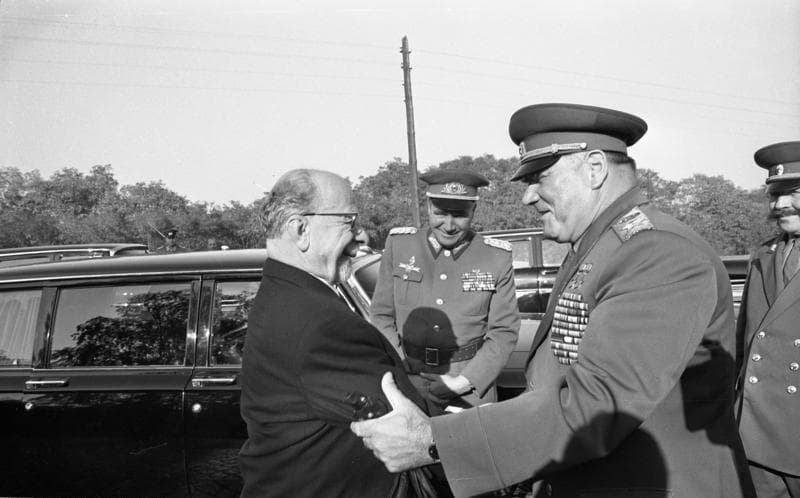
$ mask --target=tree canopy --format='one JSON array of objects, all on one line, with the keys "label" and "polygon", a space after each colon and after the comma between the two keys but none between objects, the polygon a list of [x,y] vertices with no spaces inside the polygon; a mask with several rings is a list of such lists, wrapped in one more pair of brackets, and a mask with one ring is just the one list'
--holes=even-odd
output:
[{"label": "tree canopy", "polygon": [[[204,250],[225,245],[231,248],[264,247],[264,231],[260,219],[264,197],[248,205],[235,202],[223,205],[189,201],[159,181],[122,185],[115,179],[111,165],[96,165],[86,174],[72,168],[64,168],[45,178],[36,170],[24,172],[16,168],[0,168],[0,247],[103,242],[145,242],[153,251],[164,247],[166,230],[178,229],[178,245],[185,250]],[[639,169],[640,186],[654,204],[691,226],[721,254],[745,254],[777,232],[774,223],[766,219],[767,201],[762,188],[744,190],[721,176],[696,175],[678,181],[666,180],[653,170]],[[525,184],[507,181],[518,166],[517,158],[498,159],[490,154],[478,157],[464,156],[436,165],[442,168],[474,171],[488,177],[490,186],[480,189],[480,199],[474,222],[476,230],[494,230],[540,226],[536,210],[521,204]],[[412,225],[412,197],[410,193],[408,164],[397,157],[382,165],[374,175],[358,178],[353,187],[360,222],[369,235],[373,247],[382,248],[391,227]],[[423,181],[417,184],[416,196],[423,226],[428,220]]]}]

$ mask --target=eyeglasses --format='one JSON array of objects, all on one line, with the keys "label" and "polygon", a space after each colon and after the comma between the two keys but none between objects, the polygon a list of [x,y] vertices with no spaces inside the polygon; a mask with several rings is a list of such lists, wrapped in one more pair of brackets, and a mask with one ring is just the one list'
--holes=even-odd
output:
[{"label": "eyeglasses", "polygon": [[350,225],[351,229],[355,229],[358,216],[358,213],[334,213],[322,212],[305,212],[300,214],[303,216],[339,216],[345,218],[345,224]]}]

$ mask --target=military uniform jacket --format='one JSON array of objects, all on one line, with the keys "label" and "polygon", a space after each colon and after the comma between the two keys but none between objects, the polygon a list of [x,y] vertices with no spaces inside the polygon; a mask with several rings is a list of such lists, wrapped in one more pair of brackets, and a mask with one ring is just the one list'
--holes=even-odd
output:
[{"label": "military uniform jacket", "polygon": [[800,279],[800,271],[784,288],[781,265],[785,239],[781,237],[762,246],[754,254],[751,260],[737,324],[737,336],[745,345],[747,353],[743,359],[739,382],[739,417],[740,431],[748,459],[768,468],[800,477],[800,391]]},{"label": "military uniform jacket", "polygon": [[520,324],[516,301],[513,268],[509,243],[486,238],[471,232],[465,243],[451,250],[440,247],[427,230],[394,229],[387,239],[371,307],[371,321],[402,354],[401,344],[410,343],[419,347],[450,348],[464,346],[482,338],[484,342],[473,358],[432,367],[415,358],[405,357],[410,373],[424,372],[462,374],[473,384],[476,393],[463,397],[471,405],[495,399],[494,382],[516,345]]},{"label": "military uniform jacket", "polygon": [[354,420],[353,405],[345,399],[349,392],[361,393],[380,400],[390,408],[379,383],[384,372],[391,371],[401,391],[425,410],[426,404],[406,377],[401,360],[392,347],[378,331],[354,312],[324,283],[306,272],[269,258],[264,265],[262,282],[250,312],[242,368],[241,414],[247,426],[248,438],[240,452],[240,465],[244,480],[243,497],[389,497],[400,475],[390,473],[350,430],[349,423]]},{"label": "military uniform jacket", "polygon": [[532,478],[543,481],[541,489],[551,496],[636,497],[727,497],[752,496],[752,488],[733,414],[735,341],[730,283],[723,265],[712,249],[689,228],[648,205],[637,189],[632,189],[601,213],[579,242],[577,253],[569,254],[557,278],[547,312],[534,339],[526,371],[528,390],[511,400],[432,419],[433,434],[449,482],[457,497],[470,496]]}]

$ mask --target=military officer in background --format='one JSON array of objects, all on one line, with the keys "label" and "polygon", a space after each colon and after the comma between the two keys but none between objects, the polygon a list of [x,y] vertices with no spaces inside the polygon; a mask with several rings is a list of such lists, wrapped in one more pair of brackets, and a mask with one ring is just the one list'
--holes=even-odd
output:
[{"label": "military officer in background", "polygon": [[540,212],[545,237],[572,245],[558,275],[546,313],[535,336],[526,369],[527,391],[514,398],[443,416],[427,417],[396,390],[388,373],[382,383],[394,411],[378,419],[350,424],[352,429],[393,472],[440,460],[456,497],[473,496],[529,479],[537,482],[537,496],[572,497],[753,497],[752,485],[734,416],[735,342],[731,290],[725,267],[711,246],[688,227],[650,205],[638,187],[635,161],[626,153],[648,128],[641,118],[615,110],[571,104],[539,104],[520,109],[511,118],[509,129],[513,141],[520,146],[520,167],[511,179],[528,184],[522,202]]},{"label": "military officer in background", "polygon": [[797,269],[800,264],[800,140],[766,146],[755,153],[755,163],[769,171],[766,182],[769,199],[770,218],[776,219],[780,234],[757,249],[752,256],[737,325],[737,337],[745,346],[746,355],[742,359],[739,380],[739,424],[754,483],[760,498],[785,497],[800,497],[800,367],[800,279]]},{"label": "military officer in background", "polygon": [[441,406],[469,407],[496,400],[495,380],[506,363],[516,344],[520,323],[516,302],[511,247],[508,242],[480,236],[470,229],[478,199],[478,188],[489,184],[488,180],[477,173],[454,170],[435,170],[420,176],[428,185],[426,194],[429,224],[428,229],[392,228],[387,239],[370,311],[372,323],[387,337],[405,360],[412,380],[421,393]]}]

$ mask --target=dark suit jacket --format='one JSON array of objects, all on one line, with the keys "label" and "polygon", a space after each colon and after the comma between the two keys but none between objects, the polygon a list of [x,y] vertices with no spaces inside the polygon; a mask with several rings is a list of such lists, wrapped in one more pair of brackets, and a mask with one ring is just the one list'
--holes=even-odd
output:
[{"label": "dark suit jacket", "polygon": [[404,374],[402,363],[393,348],[379,332],[351,310],[328,286],[308,273],[269,258],[265,263],[261,285],[250,312],[242,366],[241,414],[247,425],[248,439],[240,451],[240,464],[245,482],[242,497],[388,497],[399,475],[391,474],[348,428],[353,418],[353,406],[344,399],[349,392],[359,392],[379,399],[391,409],[380,388],[382,373],[392,371],[399,388],[411,399],[421,406],[425,404]]},{"label": "dark suit jacket", "polygon": [[558,275],[548,309],[532,344],[533,351],[527,367],[528,391],[513,399],[433,419],[433,435],[448,479],[456,497],[469,496],[530,478],[544,480],[542,491],[557,497],[731,497],[754,496],[733,414],[735,341],[730,283],[723,264],[712,248],[686,226],[649,206],[635,188],[600,214],[582,238],[576,255],[567,259]]},{"label": "dark suit jacket", "polygon": [[747,347],[747,354],[741,363],[739,386],[739,415],[740,431],[748,459],[768,468],[800,477],[800,431],[796,425],[800,416],[800,324],[800,271],[784,288],[782,277],[783,252],[785,240],[781,238],[769,242],[758,249],[752,257],[737,325],[738,339]]}]

